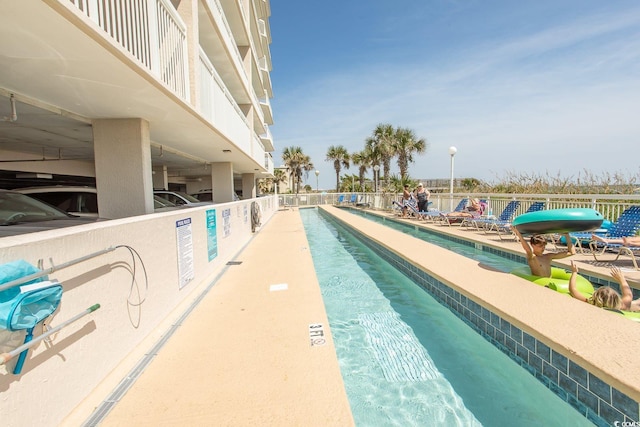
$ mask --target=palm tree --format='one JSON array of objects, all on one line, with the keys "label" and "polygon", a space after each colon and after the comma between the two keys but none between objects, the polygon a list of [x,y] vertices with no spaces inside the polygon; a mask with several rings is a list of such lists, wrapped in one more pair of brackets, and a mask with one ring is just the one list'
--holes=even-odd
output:
[{"label": "palm tree", "polygon": [[391,175],[390,178],[389,190],[393,193],[402,193],[404,186],[408,185],[410,189],[414,189],[417,185],[417,180],[412,179],[408,176],[395,175]]},{"label": "palm tree", "polygon": [[347,170],[350,166],[350,157],[345,147],[341,145],[335,146],[331,145],[328,149],[326,156],[326,161],[333,161],[334,168],[336,172],[336,192],[340,192],[340,172],[343,165]]},{"label": "palm tree", "polygon": [[[381,164],[382,162],[384,181],[387,186],[389,182],[390,166],[391,160],[395,154],[393,150],[393,144],[396,132],[391,124],[379,124],[373,132],[373,136],[367,139],[366,145],[371,151],[375,153],[375,156]],[[374,166],[379,163],[375,162]]]},{"label": "palm tree", "polygon": [[274,168],[274,174],[273,183],[276,190],[279,194],[279,184],[286,181],[287,179],[287,175],[285,170],[276,168],[275,170]]},{"label": "palm tree", "polygon": [[409,163],[414,161],[413,157],[414,153],[421,154],[425,152],[427,147],[427,143],[425,139],[417,139],[417,138],[413,130],[406,128],[398,128],[395,133],[395,137],[392,143],[393,151],[398,158],[397,162],[400,172],[400,177],[406,177],[407,175]]},{"label": "palm tree", "polygon": [[289,173],[292,180],[292,187],[297,195],[299,191],[299,185],[302,181],[302,176],[303,170],[307,175],[310,170],[314,169],[314,167],[310,160],[310,157],[304,154],[300,146],[292,146],[284,149],[282,158]]},{"label": "palm tree", "polygon": [[354,153],[351,155],[351,159],[354,165],[359,166],[359,177],[360,189],[364,190],[365,179],[365,175],[369,167],[371,167],[371,158],[369,154],[369,151],[366,147],[363,151]]}]

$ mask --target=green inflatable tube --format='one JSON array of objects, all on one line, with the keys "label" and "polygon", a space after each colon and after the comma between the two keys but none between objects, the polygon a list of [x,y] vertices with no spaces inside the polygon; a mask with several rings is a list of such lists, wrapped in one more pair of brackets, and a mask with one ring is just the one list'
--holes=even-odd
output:
[{"label": "green inflatable tube", "polygon": [[[542,286],[547,287],[558,292],[569,295],[569,289],[568,285],[571,273],[560,268],[552,267],[552,277],[549,278],[531,275],[530,270],[528,266],[522,266],[510,272],[510,273]],[[585,278],[578,274],[576,281],[577,289],[583,294],[588,297],[592,295],[594,291],[592,284]],[[633,321],[640,322],[640,312],[635,312],[623,310],[611,309],[606,310],[618,313]]]},{"label": "green inflatable tube", "polygon": [[[569,294],[569,281],[571,274],[563,269],[554,267],[551,268],[552,273],[552,277],[542,277],[532,275],[528,266],[522,266],[510,272],[513,274],[537,284],[551,289],[564,294]],[[577,274],[576,286],[579,291],[584,294],[591,295],[594,291],[592,284],[585,278]]]},{"label": "green inflatable tube", "polygon": [[606,310],[614,312],[621,314],[625,317],[633,321],[640,322],[640,312],[635,312],[623,310],[611,309],[606,309]]}]

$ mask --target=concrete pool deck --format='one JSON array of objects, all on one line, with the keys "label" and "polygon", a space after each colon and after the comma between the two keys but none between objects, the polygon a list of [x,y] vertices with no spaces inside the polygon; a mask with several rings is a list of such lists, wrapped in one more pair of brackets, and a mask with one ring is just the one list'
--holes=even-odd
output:
[{"label": "concrete pool deck", "polygon": [[[354,424],[347,399],[306,237],[298,210],[278,211],[236,258],[241,264],[231,265],[102,422],[100,426],[145,425],[175,425],[348,426]],[[477,267],[479,263],[424,243],[398,232],[326,205],[329,212],[353,224],[392,250],[404,252],[407,258],[432,272],[441,280],[462,291],[472,293],[507,318],[524,317],[527,323],[520,326],[526,331],[540,329],[569,353],[577,353],[587,367],[594,367],[602,378],[637,400],[639,396],[640,371],[628,372],[625,367],[633,366],[640,351],[640,328],[628,320],[567,299],[538,286],[528,286],[521,292],[495,294],[496,286],[512,287],[513,276]],[[512,240],[500,240],[497,235],[409,220],[405,221],[516,252],[522,252],[520,244]],[[571,258],[580,262],[580,267],[603,277],[609,277],[607,265],[590,265],[590,255],[577,255]],[[311,346],[310,327],[313,323],[323,325],[326,343]],[[563,327],[564,322],[585,317],[591,315],[595,325],[576,329]],[[65,425],[79,425],[90,416],[92,408],[79,408]],[[637,287],[637,272],[624,272]],[[625,344],[626,350],[609,351],[621,342]],[[604,337],[604,341],[594,342],[593,337]],[[532,306],[532,297],[541,303]],[[483,285],[490,281],[492,289]]]}]

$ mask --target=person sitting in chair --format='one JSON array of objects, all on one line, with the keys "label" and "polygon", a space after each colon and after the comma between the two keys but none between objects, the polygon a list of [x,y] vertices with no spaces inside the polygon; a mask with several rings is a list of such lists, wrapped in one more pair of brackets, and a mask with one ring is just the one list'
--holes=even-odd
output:
[{"label": "person sitting in chair", "polygon": [[478,198],[475,198],[470,201],[470,204],[466,207],[464,211],[456,212],[452,212],[445,214],[440,214],[448,218],[476,218],[481,216],[483,209],[482,205]]}]

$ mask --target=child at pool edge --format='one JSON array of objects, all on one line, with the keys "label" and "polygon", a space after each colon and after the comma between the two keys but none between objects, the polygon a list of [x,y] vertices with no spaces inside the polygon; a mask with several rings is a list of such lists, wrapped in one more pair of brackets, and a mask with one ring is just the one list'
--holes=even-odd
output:
[{"label": "child at pool edge", "polygon": [[551,261],[555,259],[561,259],[575,254],[575,249],[570,238],[568,233],[564,233],[567,244],[567,251],[555,253],[544,253],[545,247],[547,243],[543,235],[538,234],[532,235],[529,242],[525,241],[516,227],[511,227],[514,233],[517,237],[526,253],[527,261],[532,275],[542,277],[551,277]]},{"label": "child at pool edge", "polygon": [[620,310],[635,311],[640,311],[640,299],[633,301],[633,294],[629,285],[620,269],[615,266],[611,268],[611,275],[620,285],[622,296],[615,290],[608,286],[601,286],[588,298],[578,291],[576,285],[576,277],[579,271],[578,268],[572,260],[571,264],[572,268],[572,273],[569,282],[569,290],[572,297],[584,302],[600,307]]}]

